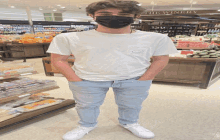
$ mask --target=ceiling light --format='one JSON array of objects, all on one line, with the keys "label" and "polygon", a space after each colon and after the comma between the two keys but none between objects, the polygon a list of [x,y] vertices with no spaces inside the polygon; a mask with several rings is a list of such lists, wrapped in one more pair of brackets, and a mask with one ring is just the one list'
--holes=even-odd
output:
[{"label": "ceiling light", "polygon": [[40,6],[39,10],[43,10]]},{"label": "ceiling light", "polygon": [[15,8],[15,6],[11,6],[11,8]]},{"label": "ceiling light", "polygon": [[62,5],[58,5],[56,6],[60,6]]},{"label": "ceiling light", "polygon": [[57,11],[57,9],[52,10],[55,11]]},{"label": "ceiling light", "polygon": [[66,7],[61,7],[63,9]]},{"label": "ceiling light", "polygon": [[141,6],[143,4],[138,4],[136,5]]},{"label": "ceiling light", "polygon": [[220,10],[220,9],[218,10],[219,12]]},{"label": "ceiling light", "polygon": [[195,1],[193,2],[191,3],[193,4],[197,4],[197,2]]}]

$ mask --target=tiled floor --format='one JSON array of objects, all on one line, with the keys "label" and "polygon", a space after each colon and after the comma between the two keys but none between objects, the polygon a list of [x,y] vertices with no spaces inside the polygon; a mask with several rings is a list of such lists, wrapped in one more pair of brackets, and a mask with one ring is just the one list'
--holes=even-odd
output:
[{"label": "tiled floor", "polygon": [[[220,80],[207,89],[201,89],[196,86],[188,86],[181,84],[169,84],[154,82],[153,83],[150,90],[150,94],[147,99],[143,104],[143,108],[140,115],[139,123],[154,132],[156,136],[153,140],[220,140]],[[60,113],[56,113],[29,121],[0,131],[0,140],[61,140],[63,134],[76,127],[79,119],[75,109],[70,109]],[[117,118],[118,117],[117,108],[114,99],[114,95],[112,89],[110,88],[105,101],[101,108],[101,113],[98,119],[99,123],[97,128],[84,137],[82,140],[141,140],[128,131],[119,126]],[[60,89],[48,91],[52,96],[56,97],[67,98],[65,99],[73,98],[69,89],[68,88],[67,80],[63,77],[58,76],[52,77],[45,77],[41,59],[30,59],[26,62],[35,62],[35,68],[39,73],[39,74],[27,76],[38,79],[55,79],[60,87]]]}]

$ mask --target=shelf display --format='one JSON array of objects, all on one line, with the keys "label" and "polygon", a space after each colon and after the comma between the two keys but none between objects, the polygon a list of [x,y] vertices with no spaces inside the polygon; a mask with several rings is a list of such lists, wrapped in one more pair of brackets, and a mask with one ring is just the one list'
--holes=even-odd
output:
[{"label": "shelf display", "polygon": [[203,42],[199,41],[201,42],[189,41],[183,41],[179,40],[178,42],[177,40],[177,46],[176,47],[180,49],[185,49],[189,48],[194,49],[211,49],[212,48],[211,44],[212,45],[211,43],[207,43]]},{"label": "shelf display", "polygon": [[0,122],[2,122],[6,120],[8,120],[17,116],[21,114],[22,113],[16,112],[12,113],[14,112],[12,112],[8,109],[1,109],[0,107]]},{"label": "shelf display", "polygon": [[20,43],[21,45],[21,43],[26,44],[43,43],[50,43],[52,41],[53,37],[54,37],[58,34],[56,33],[50,33],[52,32],[46,33],[48,32],[43,33],[39,32],[40,33],[32,34],[16,35],[0,35],[1,44],[2,43],[9,43],[16,44]]},{"label": "shelf display", "polygon": [[12,77],[10,78],[20,76],[20,74],[31,73],[35,73],[33,65],[35,64],[33,63],[18,63],[12,62],[9,62],[5,63],[1,63],[0,72],[0,80],[2,79],[6,79]]},{"label": "shelf display", "polygon": [[56,99],[52,97],[47,97],[51,94],[45,93],[38,93],[36,94],[30,95],[17,100],[8,102],[0,105],[0,127],[2,127],[6,125],[12,124],[19,121],[24,120],[28,118],[42,114],[53,110],[65,107],[65,106],[69,108],[75,106],[75,104],[74,100]]},{"label": "shelf display", "polygon": [[44,100],[30,104],[18,107],[17,110],[19,110],[21,112],[28,112],[33,111],[47,107],[61,103],[63,100],[55,99],[47,99],[45,100]]},{"label": "shelf display", "polygon": [[[41,108],[36,109],[32,111],[25,112],[19,111],[18,107],[16,108],[4,110],[2,112],[4,111],[4,115],[3,112],[1,117],[0,115],[0,128],[2,129],[8,126],[15,124],[21,123],[28,120],[38,117],[40,117],[43,115],[47,115],[48,113],[57,112],[65,111],[66,110],[75,107],[75,101],[70,99],[66,100],[67,99],[54,99],[53,97],[53,100],[59,101],[63,101],[62,102],[55,104],[51,105],[53,104],[47,105],[49,104],[44,104],[45,106]],[[46,96],[44,100],[47,100]],[[3,115],[5,116],[7,117],[3,117]]]},{"label": "shelf display", "polygon": [[208,50],[210,51],[206,50],[204,51],[196,51],[192,54],[187,55],[188,58],[193,58],[191,57],[200,58],[220,58],[220,51],[212,50]]},{"label": "shelf display", "polygon": [[219,80],[220,74],[220,58],[188,58],[174,57],[170,57],[168,65],[155,77],[154,81],[168,82],[177,83],[197,84],[199,84],[199,87],[205,89],[214,83]]},{"label": "shelf display", "polygon": [[196,29],[197,25],[193,24],[164,24],[160,25],[148,25],[149,27],[148,31],[153,32],[161,33],[164,34],[168,34],[169,37],[173,37],[177,35],[185,35],[190,36],[192,32],[192,31]]},{"label": "shelf display", "polygon": [[[0,35],[0,43],[10,43],[14,44],[21,43],[26,44],[43,43],[50,43],[56,35],[60,34],[62,31],[67,30],[70,28],[70,26],[66,27],[60,28],[51,28],[53,27],[47,28],[48,30],[45,30],[46,28],[39,28],[35,34],[29,34],[29,33],[22,35]],[[73,26],[74,27],[79,31],[86,31],[92,29],[92,26],[76,25],[71,25],[72,28]],[[37,25],[35,26],[39,26],[41,25]],[[45,27],[47,27],[46,25]]]},{"label": "shelf display", "polygon": [[7,24],[0,24],[1,28],[0,30],[0,34],[19,34],[23,32],[30,33],[31,27],[30,25],[26,25],[12,24],[13,25]]},{"label": "shelf display", "polygon": [[[215,48],[220,45],[218,42],[219,39],[220,41],[219,35],[215,34],[210,34],[212,35],[198,36],[193,36],[189,37],[189,36],[180,35],[173,37],[170,38],[173,40],[173,41],[177,48],[178,49],[197,49],[195,50],[204,49],[211,49]],[[209,39],[212,38],[212,41]]]},{"label": "shelf display", "polygon": [[213,24],[215,23],[210,24],[194,23],[196,22],[188,23],[184,23],[186,24],[180,23],[167,23],[167,21],[160,20],[160,21],[157,22],[157,21],[149,23],[143,23],[142,26],[144,31],[154,32],[159,33],[166,34],[170,37],[174,37],[180,35],[184,35],[189,37],[190,36],[203,36],[209,34],[220,34],[220,25],[218,24]]},{"label": "shelf display", "polygon": [[[66,30],[73,27],[79,30],[87,31],[95,28],[95,25],[92,24],[88,22],[57,22],[39,21],[33,21],[33,26],[35,34],[36,33],[40,32],[43,33],[54,33],[58,34],[65,30]],[[28,21],[22,21],[4,20],[0,20],[0,34],[8,35],[11,34],[22,34],[27,33],[29,34],[31,30],[31,26],[29,25]]]},{"label": "shelf display", "polygon": [[6,82],[0,83],[0,98],[4,98],[8,97],[13,96],[24,94],[30,93],[35,91],[43,89],[47,89],[51,87],[56,87],[57,85],[55,81],[51,80],[36,80],[28,78],[19,78],[21,79],[10,81],[12,82]]},{"label": "shelf display", "polygon": [[[2,128],[12,124],[17,123],[24,121],[33,117],[36,117],[40,115],[44,115],[46,113],[65,110],[71,108],[75,106],[75,100],[57,99],[50,97],[50,94],[46,93],[42,93],[42,92],[58,88],[57,83],[53,80],[37,80],[29,78],[21,77],[22,78],[12,79],[5,79],[2,81],[0,81],[0,128]],[[28,63],[25,65],[18,64],[13,67],[11,65],[15,63],[5,63],[3,72],[12,72],[9,70],[16,70],[18,71],[22,69],[24,70],[22,72],[26,71],[27,73],[27,69],[32,67],[32,65],[28,65]]]},{"label": "shelf display", "polygon": [[216,34],[220,33],[220,27],[217,23],[216,25],[214,24],[200,24],[197,29],[196,37],[197,36],[201,36],[209,34]]},{"label": "shelf display", "polygon": [[70,28],[70,25],[34,25],[34,29],[35,33],[40,32],[55,32],[59,33],[64,30],[66,30]]}]

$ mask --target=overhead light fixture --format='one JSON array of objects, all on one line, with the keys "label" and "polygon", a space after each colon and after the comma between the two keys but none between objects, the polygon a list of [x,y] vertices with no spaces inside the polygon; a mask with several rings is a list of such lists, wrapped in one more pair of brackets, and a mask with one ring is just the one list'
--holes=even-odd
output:
[{"label": "overhead light fixture", "polygon": [[57,11],[57,9],[52,10],[55,11]]},{"label": "overhead light fixture", "polygon": [[43,10],[40,6],[39,10]]},{"label": "overhead light fixture", "polygon": [[192,4],[197,4],[197,2],[195,1],[193,1]]},{"label": "overhead light fixture", "polygon": [[11,8],[15,8],[15,6],[10,6]]},{"label": "overhead light fixture", "polygon": [[62,7],[60,8],[65,9],[67,7]]},{"label": "overhead light fixture", "polygon": [[218,11],[220,12],[220,8]]},{"label": "overhead light fixture", "polygon": [[60,6],[62,5],[58,5],[56,6]]},{"label": "overhead light fixture", "polygon": [[157,5],[157,2],[156,4],[153,0],[151,3],[151,5]]},{"label": "overhead light fixture", "polygon": [[141,4],[136,4],[139,6],[143,5],[140,3]]}]

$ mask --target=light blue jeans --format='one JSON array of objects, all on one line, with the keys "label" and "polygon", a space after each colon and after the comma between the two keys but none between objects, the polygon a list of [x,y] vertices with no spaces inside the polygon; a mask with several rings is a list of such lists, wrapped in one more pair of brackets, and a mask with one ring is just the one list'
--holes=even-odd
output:
[{"label": "light blue jeans", "polygon": [[81,126],[88,127],[93,127],[98,123],[97,119],[100,113],[100,107],[103,103],[107,93],[109,89],[109,87],[112,87],[115,95],[115,100],[118,107],[119,118],[118,119],[120,124],[124,125],[125,124],[130,124],[137,123],[142,106],[143,101],[147,98],[151,84],[152,84],[152,80],[144,81],[138,81],[138,79],[142,76],[139,76],[134,78],[125,80],[105,81],[90,81],[82,79],[84,81],[76,82],[69,82],[69,86],[73,94],[74,99],[76,103],[76,107],[75,107],[80,119],[79,123]]}]

